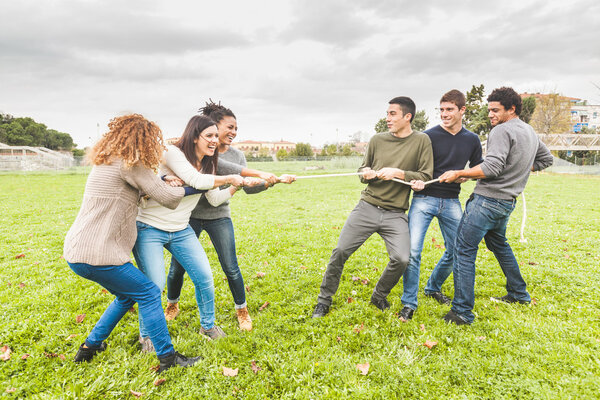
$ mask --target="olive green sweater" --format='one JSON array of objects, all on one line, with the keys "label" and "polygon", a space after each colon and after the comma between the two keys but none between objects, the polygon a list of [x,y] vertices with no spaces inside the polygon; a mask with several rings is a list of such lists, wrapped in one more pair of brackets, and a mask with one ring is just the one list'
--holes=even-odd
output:
[{"label": "olive green sweater", "polygon": [[[386,167],[398,168],[405,171],[405,181],[417,180],[430,181],[433,173],[433,153],[431,143],[428,135],[414,130],[410,135],[404,138],[399,138],[388,132],[375,135],[371,138],[362,164],[359,171],[366,167],[376,171]],[[382,207],[386,209],[398,209],[406,211],[409,207],[410,186],[398,182],[375,179],[368,181],[361,178],[364,183],[368,183],[367,187],[362,191],[361,199],[373,205]]]}]

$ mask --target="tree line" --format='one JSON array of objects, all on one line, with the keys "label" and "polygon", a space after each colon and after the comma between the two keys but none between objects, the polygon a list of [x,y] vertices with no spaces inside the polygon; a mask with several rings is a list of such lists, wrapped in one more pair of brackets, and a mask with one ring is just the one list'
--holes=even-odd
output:
[{"label": "tree line", "polygon": [[27,117],[14,117],[8,114],[0,114],[0,142],[12,146],[21,146],[44,147],[53,150],[59,150],[72,151],[76,146],[72,138],[69,134],[50,129],[46,125],[36,122],[33,118]]}]

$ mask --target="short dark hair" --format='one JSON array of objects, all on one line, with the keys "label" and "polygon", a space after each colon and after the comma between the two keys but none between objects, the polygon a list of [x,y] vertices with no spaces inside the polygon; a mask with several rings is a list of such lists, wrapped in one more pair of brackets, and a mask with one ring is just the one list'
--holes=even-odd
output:
[{"label": "short dark hair", "polygon": [[408,97],[402,96],[398,97],[396,97],[389,101],[389,104],[395,104],[399,105],[402,110],[403,114],[411,113],[411,117],[410,122],[413,120],[416,112],[416,106],[413,100]]},{"label": "short dark hair", "polygon": [[[194,140],[198,139],[202,131],[211,126],[216,125],[214,121],[209,117],[196,115],[190,119],[185,129],[183,134],[175,144],[184,154],[189,162],[198,170],[198,159],[195,150],[195,145]],[[218,157],[219,152],[215,151],[213,156],[203,158],[201,162],[199,171],[205,174],[215,174],[217,169]]]},{"label": "short dark hair", "polygon": [[201,114],[210,118],[218,124],[224,117],[229,116],[237,119],[233,112],[228,108],[220,104],[220,100],[217,104],[209,98],[209,102],[206,102],[204,107],[200,107],[199,111]]},{"label": "short dark hair", "polygon": [[518,117],[520,115],[522,107],[522,100],[520,95],[513,89],[509,87],[502,87],[493,90],[487,99],[488,103],[492,101],[498,102],[506,109],[504,110],[508,110],[514,106],[515,108],[515,113]]},{"label": "short dark hair", "polygon": [[440,100],[440,103],[445,102],[453,103],[457,106],[459,110],[464,107],[465,107],[466,103],[466,99],[464,94],[460,91],[456,89],[452,89],[443,95]]}]

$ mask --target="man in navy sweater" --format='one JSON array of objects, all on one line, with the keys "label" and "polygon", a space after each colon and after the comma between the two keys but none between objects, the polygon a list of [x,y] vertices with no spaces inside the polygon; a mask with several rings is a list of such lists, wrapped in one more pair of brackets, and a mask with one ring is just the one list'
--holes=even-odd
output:
[{"label": "man in navy sweater", "polygon": [[[411,244],[409,264],[403,276],[404,288],[402,299],[403,308],[398,316],[403,323],[412,318],[414,312],[417,308],[417,296],[419,285],[420,263],[425,235],[433,218],[437,217],[439,226],[445,243],[445,252],[434,268],[424,290],[425,294],[440,303],[449,305],[451,300],[441,292],[442,285],[453,270],[454,243],[457,229],[462,216],[461,206],[458,198],[460,191],[460,183],[434,183],[425,188],[422,181],[415,181],[413,187],[414,193],[408,216]],[[462,122],[466,103],[464,94],[457,90],[452,90],[442,96],[440,103],[441,124],[425,131],[432,143],[434,160],[434,178],[440,177],[445,171],[465,168],[468,161],[470,168],[482,162],[482,148],[478,136],[463,127]]]}]

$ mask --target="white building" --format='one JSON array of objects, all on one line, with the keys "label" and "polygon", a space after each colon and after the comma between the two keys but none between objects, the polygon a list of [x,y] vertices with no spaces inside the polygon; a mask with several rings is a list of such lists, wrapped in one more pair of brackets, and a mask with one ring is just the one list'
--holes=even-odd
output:
[{"label": "white building", "polygon": [[600,128],[600,105],[592,105],[576,104],[571,106],[571,115],[573,123],[573,132],[580,132],[583,127],[587,127],[591,129],[596,129]]}]

